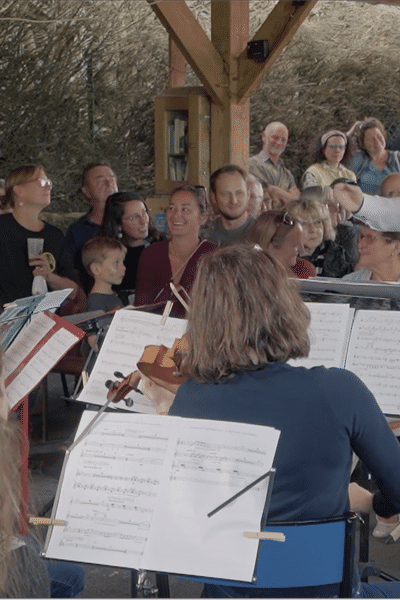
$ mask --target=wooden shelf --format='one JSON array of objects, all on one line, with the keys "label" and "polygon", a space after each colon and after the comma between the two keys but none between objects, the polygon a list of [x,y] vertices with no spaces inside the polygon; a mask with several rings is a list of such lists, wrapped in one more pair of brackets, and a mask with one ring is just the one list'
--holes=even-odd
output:
[{"label": "wooden shelf", "polygon": [[208,187],[210,171],[210,100],[203,87],[185,87],[183,88],[172,88],[155,100],[155,181],[156,193],[171,193],[175,187],[184,184],[203,185]]}]

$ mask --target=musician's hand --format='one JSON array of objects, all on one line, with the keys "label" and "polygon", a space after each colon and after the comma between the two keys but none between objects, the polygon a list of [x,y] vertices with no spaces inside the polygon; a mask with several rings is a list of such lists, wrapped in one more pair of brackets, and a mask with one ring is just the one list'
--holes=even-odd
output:
[{"label": "musician's hand", "polygon": [[145,396],[150,400],[157,410],[157,414],[167,414],[173,401],[176,394],[155,383],[150,379],[142,374],[141,376],[140,389]]},{"label": "musician's hand", "polygon": [[357,483],[353,482],[349,484],[348,492],[349,490],[350,509],[355,512],[368,513],[372,512],[373,508],[372,504],[373,498],[373,494],[364,488],[360,486]]},{"label": "musician's hand", "polygon": [[93,350],[97,353],[99,352],[99,348],[97,343],[96,342],[96,338],[97,338],[96,334],[92,334],[87,337],[87,339],[88,343]]}]

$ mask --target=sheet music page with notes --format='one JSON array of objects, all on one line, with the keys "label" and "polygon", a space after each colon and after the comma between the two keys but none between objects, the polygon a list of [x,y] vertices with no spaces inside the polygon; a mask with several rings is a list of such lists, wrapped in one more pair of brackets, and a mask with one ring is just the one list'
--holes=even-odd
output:
[{"label": "sheet music page with notes", "polygon": [[346,364],[346,369],[352,371],[361,379],[374,395],[382,411],[387,414],[400,415],[400,312],[396,311],[368,310],[358,310],[354,319]]},{"label": "sheet music page with notes", "polygon": [[[105,383],[107,379],[115,380],[114,372],[118,371],[127,376],[137,369],[137,364],[146,345],[158,345],[162,344],[169,347],[173,344],[176,338],[180,338],[186,330],[186,320],[169,317],[164,325],[160,326],[162,316],[135,310],[121,310],[116,311],[103,343],[88,381],[77,400],[92,404],[103,405],[107,399],[107,390]],[[150,401],[142,394],[132,391],[127,395],[134,400],[133,406],[129,408],[122,402],[109,405],[113,408],[121,408],[132,411],[153,414],[157,411]]]},{"label": "sheet music page with notes", "polygon": [[[66,526],[53,527],[46,539],[46,557],[58,559],[203,576],[219,577],[252,581],[258,545],[257,540],[243,537],[244,531],[259,531],[266,495],[267,484],[265,480],[241,496],[234,502],[209,518],[206,514],[271,469],[280,431],[264,426],[153,415],[121,413],[104,413],[94,428],[72,451],[67,461],[64,475],[60,482],[52,517],[65,520]],[[81,432],[93,416],[93,411],[85,411],[77,435]]]},{"label": "sheet music page with notes", "polygon": [[81,330],[63,319],[49,312],[32,314],[30,319],[23,327],[16,338],[5,353],[4,358],[5,383],[10,410],[39,383],[70,348],[74,346],[84,334]]},{"label": "sheet music page with notes", "polygon": [[309,334],[311,346],[309,356],[303,359],[288,360],[288,363],[294,366],[303,366],[309,368],[316,366],[323,365],[328,368],[331,367],[343,367],[345,363],[345,359],[349,334],[354,313],[354,309],[350,308],[349,304],[305,303],[310,312],[311,320],[308,332]]}]

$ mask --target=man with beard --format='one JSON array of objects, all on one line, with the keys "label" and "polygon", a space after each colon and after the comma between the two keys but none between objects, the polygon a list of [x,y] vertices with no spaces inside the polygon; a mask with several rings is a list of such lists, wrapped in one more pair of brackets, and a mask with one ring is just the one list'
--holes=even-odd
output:
[{"label": "man with beard", "polygon": [[248,213],[249,193],[247,187],[247,173],[240,167],[236,165],[226,165],[213,173],[210,178],[210,196],[212,202],[219,214],[205,231],[203,236],[207,239],[221,246],[225,246],[245,241],[249,229],[254,219]]}]

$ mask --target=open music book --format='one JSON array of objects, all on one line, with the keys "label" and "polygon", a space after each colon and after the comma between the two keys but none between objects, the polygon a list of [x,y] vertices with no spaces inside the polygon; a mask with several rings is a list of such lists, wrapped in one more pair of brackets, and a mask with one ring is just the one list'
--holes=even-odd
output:
[{"label": "open music book", "polygon": [[73,291],[71,287],[66,289],[58,290],[39,295],[32,296],[18,299],[13,302],[6,304],[3,311],[0,316],[0,330],[1,346],[4,351],[6,351],[23,326],[32,315],[48,310],[53,311],[58,308],[69,295]]},{"label": "open music book", "polygon": [[[251,581],[254,571],[259,541],[244,537],[243,532],[259,532],[267,493],[267,481],[262,481],[211,517],[208,513],[271,469],[280,432],[270,427],[236,423],[151,415],[112,412],[103,414],[92,429],[65,459],[52,516],[66,521],[66,526],[51,527],[46,540],[45,555],[50,558],[192,575]],[[77,437],[93,416],[93,411],[85,411],[83,415]]]},{"label": "open music book", "polygon": [[47,374],[67,352],[71,348],[85,335],[83,331],[60,317],[48,311],[36,313],[25,323],[5,353],[3,362],[6,392],[10,408],[15,408],[18,404]]},{"label": "open music book", "polygon": [[[126,376],[137,369],[137,363],[142,355],[145,346],[162,344],[168,347],[172,346],[176,338],[180,338],[186,329],[186,320],[169,317],[164,325],[161,325],[162,316],[137,310],[123,309],[116,311],[88,380],[77,400],[91,404],[102,405],[106,403],[108,390],[105,386],[105,382],[110,379],[115,380],[114,371],[122,372]],[[128,408],[123,402],[109,405],[113,408],[120,408],[137,412],[152,414],[156,413],[154,406],[143,394],[133,391],[128,396],[134,401],[133,406]]]},{"label": "open music book", "polygon": [[355,311],[346,304],[306,303],[311,313],[311,323],[309,331],[311,343],[311,350],[308,358],[289,361],[291,365],[310,367],[320,365],[328,367],[343,367],[353,372],[361,379],[374,395],[382,411],[389,415],[400,415],[400,311],[366,310]]}]

